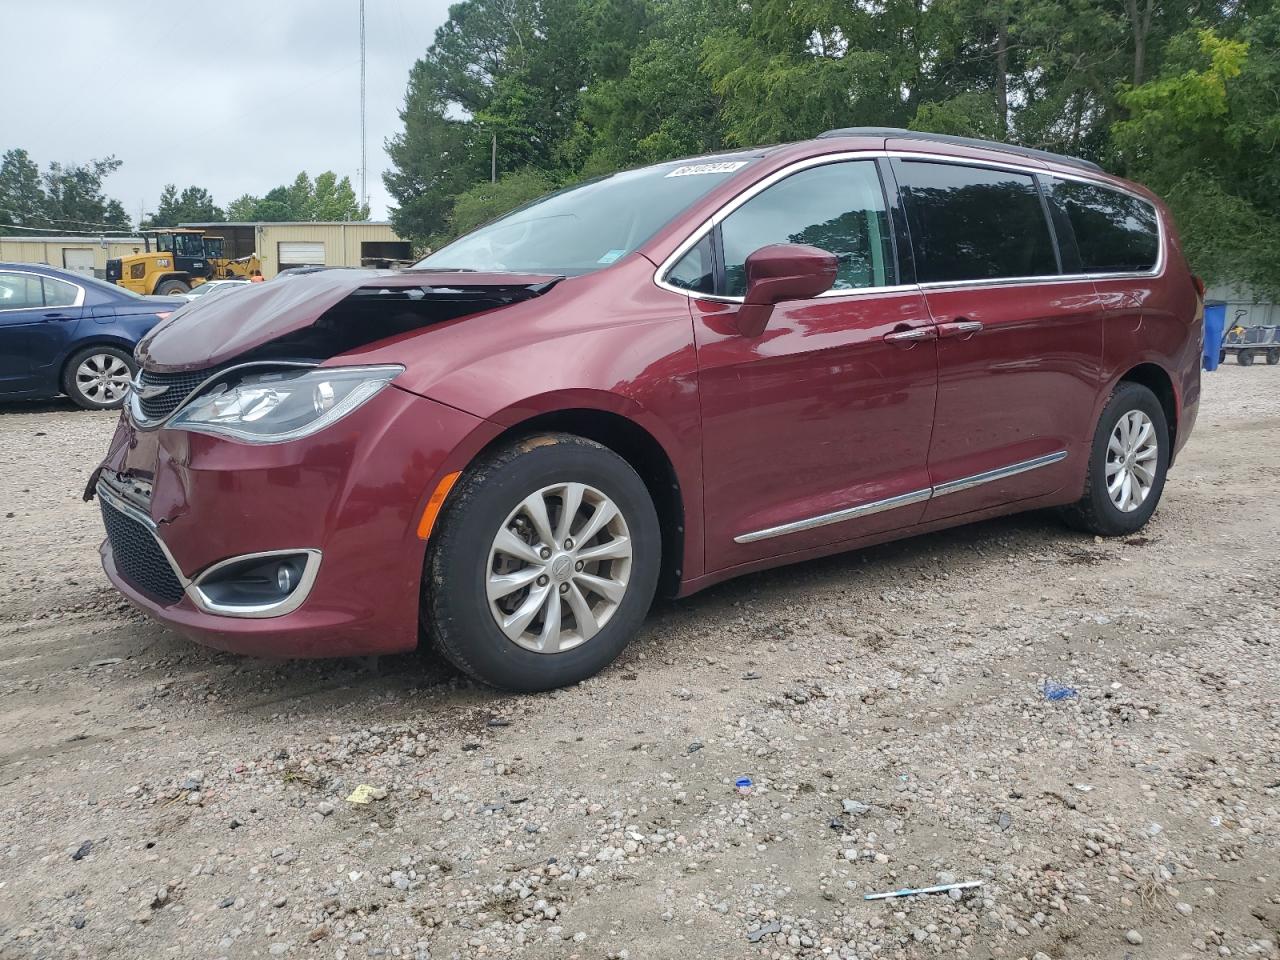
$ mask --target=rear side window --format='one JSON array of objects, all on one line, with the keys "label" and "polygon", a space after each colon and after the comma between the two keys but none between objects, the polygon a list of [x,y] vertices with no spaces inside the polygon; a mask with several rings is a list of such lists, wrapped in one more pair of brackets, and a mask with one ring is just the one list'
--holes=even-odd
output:
[{"label": "rear side window", "polygon": [[936,162],[897,161],[894,167],[906,208],[919,282],[945,282],[1056,275],[1059,271],[1048,220],[1033,177],[1029,174]]},{"label": "rear side window", "polygon": [[1064,266],[1068,272],[1093,273],[1147,272],[1154,268],[1158,257],[1159,237],[1157,213],[1151,204],[1135,196],[1095,184],[1045,177],[1043,182],[1054,210],[1060,239],[1074,233],[1075,251],[1068,242],[1063,242]]},{"label": "rear side window", "polygon": [[51,278],[43,278],[45,306],[54,307],[73,306],[78,297],[78,291],[75,285]]},{"label": "rear side window", "polygon": [[0,273],[0,310],[7,310],[42,307],[44,303],[41,278],[35,275],[22,273]]},{"label": "rear side window", "polygon": [[746,291],[745,261],[749,255],[765,245],[785,243],[808,244],[838,256],[837,277],[832,289],[845,290],[896,284],[892,252],[892,243],[884,196],[874,161],[852,161],[828,164],[803,170],[774,184],[739,207],[720,225],[724,254],[726,296],[744,296]]}]

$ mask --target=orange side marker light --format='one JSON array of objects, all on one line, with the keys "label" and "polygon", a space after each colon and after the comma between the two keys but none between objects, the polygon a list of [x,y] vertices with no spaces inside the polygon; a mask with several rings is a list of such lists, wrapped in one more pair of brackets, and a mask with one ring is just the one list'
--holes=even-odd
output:
[{"label": "orange side marker light", "polygon": [[420,519],[417,531],[419,538],[424,541],[428,539],[436,519],[451,489],[460,476],[460,471],[455,471],[442,478],[429,500]]}]

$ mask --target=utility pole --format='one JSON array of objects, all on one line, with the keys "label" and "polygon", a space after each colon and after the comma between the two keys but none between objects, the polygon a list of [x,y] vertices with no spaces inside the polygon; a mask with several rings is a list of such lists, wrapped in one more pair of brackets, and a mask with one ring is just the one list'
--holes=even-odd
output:
[{"label": "utility pole", "polygon": [[496,132],[493,132],[491,143],[491,183],[496,183],[496,161],[497,147]]},{"label": "utility pole", "polygon": [[365,14],[365,0],[359,0],[360,81],[360,192],[362,205],[368,206],[367,177],[366,122],[366,37]]}]

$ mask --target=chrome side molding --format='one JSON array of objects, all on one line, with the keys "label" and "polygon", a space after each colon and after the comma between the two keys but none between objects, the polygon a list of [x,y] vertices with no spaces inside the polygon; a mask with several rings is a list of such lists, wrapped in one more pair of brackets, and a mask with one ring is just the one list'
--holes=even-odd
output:
[{"label": "chrome side molding", "polygon": [[1023,461],[919,490],[764,529],[735,536],[734,543],[744,544],[805,531],[926,501],[936,497],[959,492],[1060,462],[1068,456],[1067,450],[1061,451]]}]

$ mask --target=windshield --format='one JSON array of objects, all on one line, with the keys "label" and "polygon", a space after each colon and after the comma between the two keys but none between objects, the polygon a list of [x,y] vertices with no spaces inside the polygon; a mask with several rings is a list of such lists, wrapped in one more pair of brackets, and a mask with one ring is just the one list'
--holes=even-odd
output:
[{"label": "windshield", "polygon": [[608,266],[640,246],[680,212],[751,161],[744,160],[674,163],[623,172],[576,185],[540,198],[438,250],[415,265],[416,269],[531,272],[573,276],[588,273]]}]

